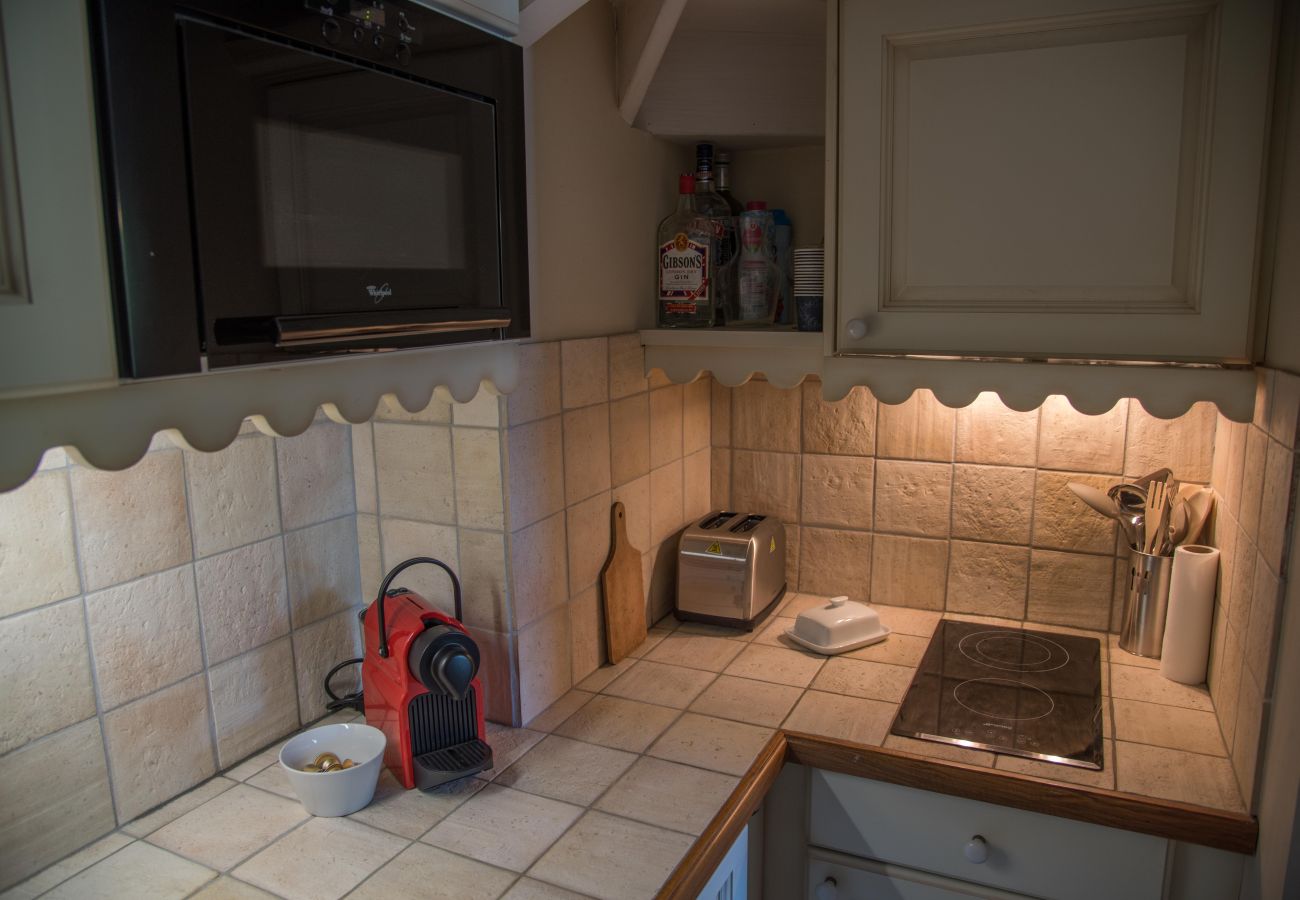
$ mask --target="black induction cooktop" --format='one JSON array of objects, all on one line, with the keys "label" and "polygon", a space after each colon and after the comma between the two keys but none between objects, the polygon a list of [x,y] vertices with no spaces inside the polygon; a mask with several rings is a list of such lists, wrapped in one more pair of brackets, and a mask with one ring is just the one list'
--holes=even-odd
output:
[{"label": "black induction cooktop", "polygon": [[1096,770],[1103,769],[1100,642],[1094,638],[942,620],[933,636],[891,729],[896,734]]}]

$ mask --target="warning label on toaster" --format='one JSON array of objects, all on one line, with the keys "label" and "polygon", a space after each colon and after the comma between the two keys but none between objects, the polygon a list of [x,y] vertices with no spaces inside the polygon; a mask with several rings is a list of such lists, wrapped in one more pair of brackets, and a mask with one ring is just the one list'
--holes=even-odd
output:
[{"label": "warning label on toaster", "polygon": [[770,538],[769,553],[774,553],[776,548],[776,543],[774,537]]},{"label": "warning label on toaster", "polygon": [[706,552],[711,554],[720,555],[722,550],[719,542],[715,542],[706,547]]}]

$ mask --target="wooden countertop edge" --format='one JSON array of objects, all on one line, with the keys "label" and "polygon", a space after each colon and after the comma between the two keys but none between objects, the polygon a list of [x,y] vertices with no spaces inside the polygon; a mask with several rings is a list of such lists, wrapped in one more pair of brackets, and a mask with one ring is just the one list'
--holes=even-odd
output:
[{"label": "wooden countertop edge", "polygon": [[776,777],[787,762],[1005,806],[1188,842],[1243,854],[1254,854],[1258,838],[1258,822],[1251,816],[1201,806],[1079,785],[1063,784],[1031,776],[925,757],[906,752],[779,729],[764,747],[729,798],[677,866],[657,895],[660,900],[694,900],[767,794]]},{"label": "wooden countertop edge", "polygon": [[785,733],[779,730],[768,741],[730,796],[676,867],[657,895],[660,900],[695,900],[737,837],[763,802],[769,790],[788,759],[788,745]]}]

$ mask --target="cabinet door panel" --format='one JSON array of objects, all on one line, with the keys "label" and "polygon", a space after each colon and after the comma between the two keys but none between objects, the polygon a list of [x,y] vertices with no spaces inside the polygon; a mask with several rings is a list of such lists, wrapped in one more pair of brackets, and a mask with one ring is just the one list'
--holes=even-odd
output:
[{"label": "cabinet door panel", "polygon": [[[1248,357],[1256,214],[1264,147],[1271,8],[1264,0],[1171,6],[1091,0],[908,3],[841,0],[839,14],[837,293],[839,351],[1135,358],[1236,359]],[[865,337],[850,337],[847,322],[863,321]]]},{"label": "cabinet door panel", "polygon": [[38,3],[1,0],[0,17],[3,27],[5,73],[11,118],[15,183],[5,182],[6,202],[20,212],[5,223],[22,233],[9,235],[8,248],[24,250],[25,276],[9,302],[0,303],[0,391],[115,380],[117,372],[90,73],[90,51],[85,4],[76,0],[48,0]]},{"label": "cabinet door panel", "polygon": [[810,854],[807,894],[808,900],[821,900],[832,893],[824,886],[829,879],[834,881],[834,900],[944,900],[965,900],[970,897],[985,900],[1029,900],[1022,895],[1009,893],[897,866],[814,850]]},{"label": "cabinet door panel", "polygon": [[[1090,900],[1101,896],[1117,900],[1149,900],[1160,896],[1164,877],[1167,841],[1156,837],[824,771],[814,771],[810,784],[810,842],[813,846],[938,874],[959,881],[1061,900]],[[974,862],[965,850],[976,835],[982,838],[986,846],[984,862]]]}]

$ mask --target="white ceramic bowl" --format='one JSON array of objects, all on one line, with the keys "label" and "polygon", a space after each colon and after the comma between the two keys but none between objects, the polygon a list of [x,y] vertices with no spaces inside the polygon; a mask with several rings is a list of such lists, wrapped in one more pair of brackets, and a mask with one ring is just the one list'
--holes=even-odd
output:
[{"label": "white ceramic bowl", "polygon": [[[290,739],[281,749],[278,759],[291,785],[306,810],[314,816],[331,817],[346,816],[367,806],[372,800],[382,766],[386,740],[383,731],[362,723],[324,725],[308,730]],[[304,772],[301,768],[325,751],[335,753],[341,760],[350,758],[357,764],[345,770],[323,773]]]}]

